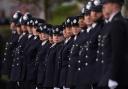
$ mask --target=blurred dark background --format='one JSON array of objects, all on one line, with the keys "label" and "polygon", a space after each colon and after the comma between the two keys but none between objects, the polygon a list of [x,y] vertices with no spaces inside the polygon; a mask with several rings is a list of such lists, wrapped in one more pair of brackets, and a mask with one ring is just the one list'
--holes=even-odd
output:
[{"label": "blurred dark background", "polygon": [[[46,19],[48,23],[55,24],[60,24],[64,21],[66,17],[70,16],[77,15],[79,14],[81,9],[88,0],[0,0],[0,35],[2,36],[3,42],[0,43],[0,50],[1,56],[4,49],[4,45],[6,41],[7,41],[10,36],[11,33],[9,29],[10,18],[14,13],[15,11],[19,10],[23,12],[23,13],[28,12],[30,12],[33,16],[41,18]],[[5,89],[6,87],[6,83],[8,80],[9,79],[5,76],[3,74],[0,78],[0,89]],[[125,0],[126,2],[124,6],[123,7],[122,12],[125,17],[127,17],[128,15],[128,0]]]}]

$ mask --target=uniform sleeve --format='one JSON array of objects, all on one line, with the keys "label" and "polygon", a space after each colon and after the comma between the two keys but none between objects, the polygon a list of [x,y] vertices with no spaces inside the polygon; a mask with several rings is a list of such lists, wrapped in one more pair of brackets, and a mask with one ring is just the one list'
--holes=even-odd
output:
[{"label": "uniform sleeve", "polygon": [[111,77],[110,79],[115,80],[116,80],[120,70],[123,60],[124,62],[125,47],[126,47],[125,44],[126,46],[125,41],[126,43],[125,37],[126,39],[125,34],[125,26],[123,26],[124,24],[119,21],[112,23],[111,26],[110,30],[111,32],[111,43],[112,47],[111,45],[112,49],[112,59],[111,74],[110,78]]}]

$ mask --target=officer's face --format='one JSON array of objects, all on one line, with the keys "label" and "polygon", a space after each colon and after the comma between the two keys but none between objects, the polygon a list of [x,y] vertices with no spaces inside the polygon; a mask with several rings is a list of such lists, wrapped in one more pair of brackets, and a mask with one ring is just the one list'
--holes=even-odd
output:
[{"label": "officer's face", "polygon": [[103,11],[102,9],[103,13],[104,19],[109,19],[110,15],[108,12],[107,13],[103,7]]},{"label": "officer's face", "polygon": [[65,31],[67,38],[72,36],[73,35],[72,28],[68,27],[66,27]]},{"label": "officer's face", "polygon": [[102,17],[102,12],[99,12],[91,11],[91,18],[94,23],[96,21]]},{"label": "officer's face", "polygon": [[27,26],[23,25],[21,25],[21,28],[23,32],[26,32],[27,30]]},{"label": "officer's face", "polygon": [[39,38],[42,42],[42,37],[40,32],[38,35],[39,35]]},{"label": "officer's face", "polygon": [[10,25],[10,30],[16,30],[16,25],[13,21]]},{"label": "officer's face", "polygon": [[18,26],[16,28],[17,33],[20,34],[21,32],[21,28],[22,27]]},{"label": "officer's face", "polygon": [[84,17],[84,21],[88,27],[89,26],[92,24],[92,20],[90,15],[85,15]]},{"label": "officer's face", "polygon": [[50,43],[53,44],[53,37],[49,35],[49,39],[48,37]]},{"label": "officer's face", "polygon": [[82,18],[79,18],[79,25],[81,28],[85,27],[84,18],[80,17]]},{"label": "officer's face", "polygon": [[27,29],[28,33],[32,33],[32,27],[28,26],[27,25]]},{"label": "officer's face", "polygon": [[103,13],[111,14],[113,12],[112,8],[113,10],[113,4],[111,3],[107,3],[103,5]]},{"label": "officer's face", "polygon": [[68,37],[66,33],[66,30],[63,30],[64,39],[65,38],[67,38]]},{"label": "officer's face", "polygon": [[62,41],[63,40],[63,36],[55,35],[53,35],[53,41],[54,43],[58,43]]},{"label": "officer's face", "polygon": [[73,35],[78,35],[79,31],[80,33],[80,28],[77,26],[73,26],[72,29]]},{"label": "officer's face", "polygon": [[41,33],[41,40],[44,41],[48,39],[48,35],[44,33]]},{"label": "officer's face", "polygon": [[37,35],[37,32],[35,27],[33,27],[32,30],[33,35]]}]

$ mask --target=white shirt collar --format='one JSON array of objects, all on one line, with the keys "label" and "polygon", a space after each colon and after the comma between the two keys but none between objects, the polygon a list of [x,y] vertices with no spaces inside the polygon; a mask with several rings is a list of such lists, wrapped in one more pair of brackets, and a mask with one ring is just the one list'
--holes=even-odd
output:
[{"label": "white shirt collar", "polygon": [[110,15],[110,17],[108,21],[111,22],[114,17],[119,11],[117,11],[113,13]]},{"label": "white shirt collar", "polygon": [[98,23],[93,23],[92,26],[92,28],[95,28],[97,24]]},{"label": "white shirt collar", "polygon": [[43,41],[41,45],[44,46],[47,42],[48,41]]},{"label": "white shirt collar", "polygon": [[29,40],[32,36],[32,34],[29,34],[28,38]]},{"label": "white shirt collar", "polygon": [[74,42],[77,38],[77,34],[74,38]]},{"label": "white shirt collar", "polygon": [[16,31],[12,31],[13,34],[16,34]]},{"label": "white shirt collar", "polygon": [[56,44],[55,42],[53,45],[52,43],[52,46],[50,48],[54,47]]},{"label": "white shirt collar", "polygon": [[27,34],[25,33],[24,31],[23,35]]},{"label": "white shirt collar", "polygon": [[36,36],[34,36],[34,40],[35,40],[39,37]]},{"label": "white shirt collar", "polygon": [[103,21],[106,23],[110,22],[106,19]]},{"label": "white shirt collar", "polygon": [[65,44],[69,43],[67,42],[72,38],[70,37],[65,40]]},{"label": "white shirt collar", "polygon": [[87,29],[87,33],[89,33],[92,28],[90,25]]},{"label": "white shirt collar", "polygon": [[83,29],[81,30],[82,34],[85,30]]}]

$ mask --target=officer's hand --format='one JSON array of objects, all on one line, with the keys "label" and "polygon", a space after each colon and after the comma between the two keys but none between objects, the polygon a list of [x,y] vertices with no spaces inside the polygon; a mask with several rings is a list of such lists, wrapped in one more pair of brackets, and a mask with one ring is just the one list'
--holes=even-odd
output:
[{"label": "officer's hand", "polygon": [[53,88],[55,89],[59,89],[61,88],[55,87]]},{"label": "officer's hand", "polygon": [[63,89],[71,89],[69,88],[63,87]]},{"label": "officer's hand", "polygon": [[110,79],[108,82],[108,87],[111,89],[115,89],[118,85],[119,84],[115,81]]}]

